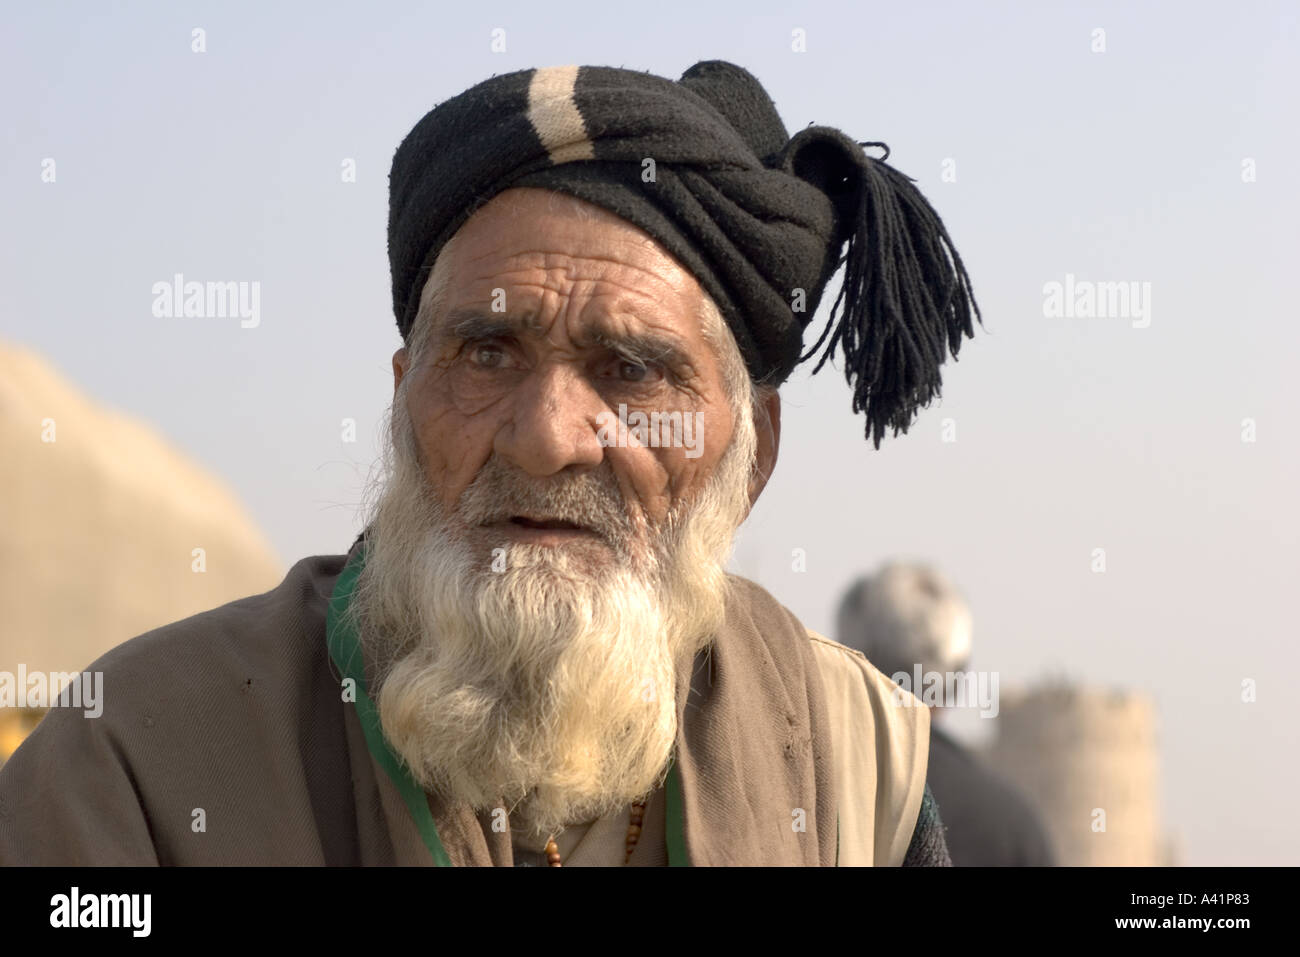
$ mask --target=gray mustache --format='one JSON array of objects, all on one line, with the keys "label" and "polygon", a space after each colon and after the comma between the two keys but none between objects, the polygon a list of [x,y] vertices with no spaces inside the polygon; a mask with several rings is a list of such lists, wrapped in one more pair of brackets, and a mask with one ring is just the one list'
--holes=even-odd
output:
[{"label": "gray mustache", "polygon": [[544,480],[544,484],[493,456],[461,495],[456,510],[466,525],[478,525],[504,521],[518,515],[567,522],[589,528],[612,543],[625,541],[635,534],[629,509],[612,469],[607,463],[592,471]]}]

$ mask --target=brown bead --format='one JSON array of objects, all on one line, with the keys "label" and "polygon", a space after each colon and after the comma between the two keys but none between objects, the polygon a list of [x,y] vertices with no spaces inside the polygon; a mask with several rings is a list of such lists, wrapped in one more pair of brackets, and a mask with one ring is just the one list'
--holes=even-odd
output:
[{"label": "brown bead", "polygon": [[[631,821],[628,828],[625,843],[625,864],[627,864],[639,840],[646,807],[644,803],[633,804],[630,813]],[[556,867],[563,867],[562,860],[556,843],[553,838],[548,840],[544,850],[549,866]]]},{"label": "brown bead", "polygon": [[628,864],[638,842],[641,833],[646,807],[645,803],[636,803],[630,807],[630,821],[625,842],[625,856],[624,865]]}]

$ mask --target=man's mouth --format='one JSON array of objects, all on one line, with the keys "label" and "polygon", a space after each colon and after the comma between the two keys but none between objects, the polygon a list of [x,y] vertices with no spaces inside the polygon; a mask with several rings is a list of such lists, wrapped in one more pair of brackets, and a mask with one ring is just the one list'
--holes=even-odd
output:
[{"label": "man's mouth", "polygon": [[595,529],[569,520],[538,515],[522,515],[516,514],[497,518],[483,523],[484,527],[511,540],[527,543],[548,544],[576,543],[583,540],[596,540],[604,542],[604,536]]},{"label": "man's mouth", "polygon": [[555,519],[540,519],[517,515],[509,518],[508,523],[524,528],[548,530],[566,530],[591,532],[592,530],[583,526],[567,521]]}]

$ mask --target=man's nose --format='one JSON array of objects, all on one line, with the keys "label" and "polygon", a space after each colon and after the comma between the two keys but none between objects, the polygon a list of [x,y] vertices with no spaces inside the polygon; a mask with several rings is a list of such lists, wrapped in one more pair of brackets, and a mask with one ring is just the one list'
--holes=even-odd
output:
[{"label": "man's nose", "polygon": [[539,477],[551,476],[570,466],[595,467],[601,464],[605,453],[598,436],[597,416],[605,409],[605,403],[579,372],[562,363],[548,363],[537,367],[517,388],[514,395],[511,420],[496,433],[493,450],[530,474]]}]

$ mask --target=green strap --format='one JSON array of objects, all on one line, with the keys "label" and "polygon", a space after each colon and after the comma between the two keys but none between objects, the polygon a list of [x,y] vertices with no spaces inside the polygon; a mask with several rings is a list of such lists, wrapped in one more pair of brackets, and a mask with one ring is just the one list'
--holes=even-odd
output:
[{"label": "green strap", "polygon": [[674,761],[670,765],[669,772],[665,783],[666,817],[665,821],[668,862],[670,867],[690,866],[684,843],[683,802],[678,771]]},{"label": "green strap", "polygon": [[[357,580],[364,565],[365,547],[364,542],[341,573],[327,607],[326,625],[327,645],[332,660],[343,677],[354,682],[356,708],[370,753],[387,774],[399,791],[436,866],[453,866],[438,835],[425,793],[392,750],[383,734],[377,711],[366,689],[361,648],[353,624],[344,614]],[[683,808],[678,770],[673,762],[666,780],[666,811],[667,847],[670,866],[689,866],[684,841]]]},{"label": "green strap", "polygon": [[354,626],[343,614],[363,565],[365,548],[364,544],[346,566],[337,582],[327,610],[326,628],[329,653],[340,673],[354,682],[355,703],[370,753],[397,787],[436,866],[453,866],[438,836],[425,793],[401,764],[384,738],[377,711],[366,689],[362,654]]}]

